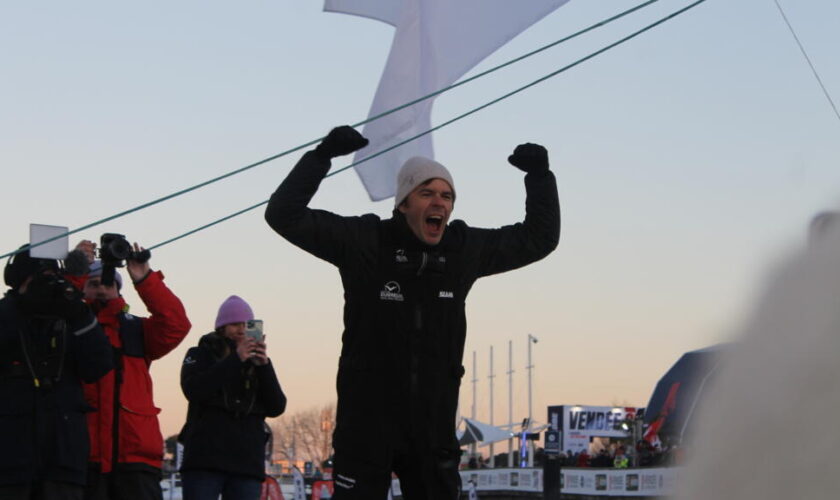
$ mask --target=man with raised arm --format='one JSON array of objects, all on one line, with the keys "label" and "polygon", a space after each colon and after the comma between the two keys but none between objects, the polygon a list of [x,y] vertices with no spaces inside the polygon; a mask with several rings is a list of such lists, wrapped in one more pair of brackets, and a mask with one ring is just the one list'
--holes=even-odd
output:
[{"label": "man with raised arm", "polygon": [[[91,443],[85,500],[162,500],[161,478],[162,474],[163,442],[158,415],[160,409],[155,406],[150,368],[152,363],[166,355],[179,345],[192,327],[182,302],[165,284],[163,272],[152,270],[148,260],[127,258],[125,268],[135,290],[150,313],[148,317],[133,316],[121,293],[124,278],[115,270],[114,279],[107,283],[103,276],[103,262],[95,259],[96,244],[87,239],[77,244],[77,250],[86,253],[91,271],[80,282],[85,299],[95,313],[111,345],[114,359],[114,370],[96,382],[85,386],[85,397],[94,410],[87,415]],[[134,242],[134,251],[139,254],[142,248]]]},{"label": "man with raised arm", "polygon": [[526,214],[523,222],[495,229],[476,229],[459,220],[449,221],[457,195],[452,176],[443,165],[427,158],[410,158],[398,173],[393,217],[383,220],[374,214],[346,217],[307,207],[335,157],[349,154],[367,145],[368,141],[349,126],[334,128],[314,150],[306,153],[271,197],[265,217],[271,227],[290,242],[338,267],[345,291],[344,326],[337,384],[338,395],[337,424],[334,435],[335,461],[335,500],[386,498],[392,471],[398,475],[404,499],[456,500],[460,495],[459,446],[454,433],[466,330],[465,299],[476,279],[521,267],[547,256],[558,244],[560,219],[557,190],[545,147],[534,144],[519,145],[507,161],[525,172]]}]

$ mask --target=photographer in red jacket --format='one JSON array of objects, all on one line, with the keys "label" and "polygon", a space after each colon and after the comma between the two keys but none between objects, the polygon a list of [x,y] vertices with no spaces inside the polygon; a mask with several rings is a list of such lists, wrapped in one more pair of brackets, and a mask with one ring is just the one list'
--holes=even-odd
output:
[{"label": "photographer in red jacket", "polygon": [[[115,369],[97,382],[85,386],[85,398],[97,411],[88,414],[91,447],[88,485],[85,498],[89,500],[105,500],[162,499],[160,483],[163,448],[163,440],[157,416],[161,410],[154,405],[152,383],[149,370],[152,361],[161,358],[180,344],[191,327],[182,303],[163,282],[164,276],[160,271],[152,271],[147,261],[126,259],[126,270],[139,296],[151,314],[147,319],[128,314],[128,305],[119,293],[124,281],[117,271],[110,286],[103,283],[101,262],[94,260],[96,244],[85,239],[76,248],[86,252],[91,263],[91,270],[82,286],[86,300],[96,314],[113,348]],[[143,249],[135,243],[133,256]]]}]

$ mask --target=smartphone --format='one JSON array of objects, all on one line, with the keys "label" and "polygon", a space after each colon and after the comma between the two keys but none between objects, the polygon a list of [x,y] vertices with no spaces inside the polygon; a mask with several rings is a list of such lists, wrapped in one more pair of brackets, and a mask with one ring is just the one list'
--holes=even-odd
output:
[{"label": "smartphone", "polygon": [[245,335],[250,337],[254,339],[255,341],[260,342],[264,341],[263,324],[263,320],[257,319],[247,321],[246,326]]}]

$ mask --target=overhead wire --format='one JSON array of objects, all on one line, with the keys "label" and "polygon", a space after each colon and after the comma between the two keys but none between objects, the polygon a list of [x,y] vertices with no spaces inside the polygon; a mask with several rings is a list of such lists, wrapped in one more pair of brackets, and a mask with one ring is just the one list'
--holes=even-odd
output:
[{"label": "overhead wire", "polygon": [[[506,99],[562,73],[576,66],[632,39],[651,29],[668,21],[705,2],[707,0],[696,0],[696,1],[612,43],[596,51],[544,76],[482,105],[474,108],[427,130],[344,167],[329,173],[324,177],[330,177],[388,152],[405,144],[453,123]],[[230,219],[234,215],[229,215],[157,244],[149,248],[154,249]],[[269,200],[265,200],[239,211],[235,215],[239,215],[267,204]]]},{"label": "overhead wire", "polygon": [[822,91],[829,103],[836,117],[840,120],[840,112],[834,102],[828,90],[824,84],[816,68],[804,47],[778,0],[774,0],[779,12],[792,35],[801,52],[810,68]]},{"label": "overhead wire", "polygon": [[[1,255],[1,259],[50,242],[97,226],[158,204],[207,186],[233,176],[314,145],[321,141],[324,137],[320,137],[279,153],[212,178],[194,185],[144,203],[44,240]],[[555,41],[463,80],[376,115],[367,118],[351,125],[355,128],[389,115],[444,93],[490,74],[596,29],[658,2],[660,0],[648,0],[637,5]],[[155,246],[155,247],[181,238],[177,237]],[[390,148],[375,155],[376,156],[394,148]],[[217,222],[230,219],[225,217]],[[411,139],[424,135],[424,133]],[[250,208],[256,208],[259,204]]]}]

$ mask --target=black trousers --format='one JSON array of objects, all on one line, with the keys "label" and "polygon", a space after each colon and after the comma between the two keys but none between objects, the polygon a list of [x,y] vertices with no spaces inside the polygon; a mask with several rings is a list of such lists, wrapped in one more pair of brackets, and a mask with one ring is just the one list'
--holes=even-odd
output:
[{"label": "black trousers", "polygon": [[0,500],[82,500],[84,493],[84,487],[80,485],[70,483],[46,480],[27,484],[8,486],[0,486]]},{"label": "black trousers", "polygon": [[89,467],[88,481],[83,500],[162,500],[161,475],[159,471],[143,469],[137,470],[132,469],[124,470],[119,468],[107,474],[100,473],[97,466]]},{"label": "black trousers", "polygon": [[385,500],[391,484],[391,473],[395,473],[399,480],[403,500],[456,500],[460,497],[461,483],[458,471],[459,455],[455,454],[435,454],[412,447],[399,450],[395,453],[390,467],[375,465],[359,458],[352,452],[343,452],[336,450],[333,473],[334,485],[333,500]]}]

